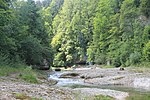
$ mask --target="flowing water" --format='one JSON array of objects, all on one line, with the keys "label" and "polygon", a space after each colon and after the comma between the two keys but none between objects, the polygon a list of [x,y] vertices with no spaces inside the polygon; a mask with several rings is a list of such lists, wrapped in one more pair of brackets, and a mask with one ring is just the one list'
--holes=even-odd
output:
[{"label": "flowing water", "polygon": [[49,76],[49,78],[59,81],[58,82],[56,85],[56,86],[60,86],[73,85],[77,84],[82,85],[84,85],[85,84],[83,80],[84,79],[79,79],[65,78],[58,78],[63,74],[65,73],[62,72],[55,72],[55,73]]},{"label": "flowing water", "polygon": [[50,78],[58,81],[59,82],[55,85],[58,86],[74,88],[92,88],[90,89],[94,88],[107,89],[122,91],[124,92],[128,92],[130,96],[126,99],[129,100],[150,100],[150,91],[144,90],[146,89],[135,88],[116,85],[96,85],[84,83],[84,80],[82,79],[66,78],[58,78],[63,74],[65,73],[63,72],[55,72],[54,74],[50,75]]}]

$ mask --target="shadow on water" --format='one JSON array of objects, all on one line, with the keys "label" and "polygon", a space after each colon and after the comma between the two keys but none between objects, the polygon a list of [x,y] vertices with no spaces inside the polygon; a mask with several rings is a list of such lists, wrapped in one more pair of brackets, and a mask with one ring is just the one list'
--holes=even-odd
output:
[{"label": "shadow on water", "polygon": [[150,100],[150,91],[147,91],[143,89],[139,89],[130,87],[126,87],[122,85],[96,85],[84,83],[84,80],[79,79],[65,78],[59,78],[61,74],[64,74],[61,72],[57,73],[59,72],[56,73],[49,77],[58,81],[58,83],[56,85],[56,86],[67,87],[74,89],[77,88],[89,88],[93,89],[91,88],[107,89],[120,91],[127,92],[129,93],[129,97],[126,98],[126,100]]}]

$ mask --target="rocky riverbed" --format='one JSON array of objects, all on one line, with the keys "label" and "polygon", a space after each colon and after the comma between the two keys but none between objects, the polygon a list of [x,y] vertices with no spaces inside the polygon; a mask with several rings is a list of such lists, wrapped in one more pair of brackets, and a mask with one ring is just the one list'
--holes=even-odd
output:
[{"label": "rocky riverbed", "polygon": [[[0,100],[30,100],[34,99],[39,100],[81,100],[85,99],[86,100],[93,100],[95,95],[106,95],[114,98],[117,100],[124,100],[130,95],[128,94],[130,93],[121,91],[109,89],[94,88],[88,87],[77,88],[63,87],[58,85],[56,86],[52,84],[57,83],[57,80],[54,80],[50,78],[47,79],[49,80],[40,80],[43,82],[39,84],[35,84],[27,83],[17,79],[16,77],[12,77],[8,76],[9,77],[0,77]],[[149,71],[145,70],[136,70],[128,68],[124,70],[120,70],[119,68],[79,68],[77,69],[63,72],[58,78],[71,79],[78,79],[83,81],[81,82],[87,84],[90,86],[97,86],[106,85],[104,86],[110,85],[125,86],[129,87],[140,88],[149,91],[150,89],[150,76]]]},{"label": "rocky riverbed", "polygon": [[[150,76],[149,69],[144,69],[146,70],[140,69],[139,71],[139,69],[125,68],[125,70],[120,70],[120,68],[89,68],[83,69],[85,68],[81,69],[82,68],[78,69],[77,69],[73,71],[68,72],[68,73],[62,74],[61,78],[62,77],[67,77],[67,74],[69,78],[70,77],[73,76],[71,77],[77,78],[84,79],[84,82],[87,83],[95,85],[113,85],[129,87],[139,88],[144,89],[148,91],[150,91]],[[69,72],[71,74],[68,74]]]},{"label": "rocky riverbed", "polygon": [[52,87],[49,86],[44,84],[32,84],[20,82],[10,82],[2,81],[4,82],[0,82],[0,100],[30,100],[34,99],[39,100],[81,100],[85,98],[88,98],[85,100],[92,100],[95,95],[107,95],[117,99],[118,100],[125,100],[125,99],[128,95],[128,93],[124,92],[117,91],[113,90],[105,89],[98,89],[82,88],[72,89],[68,88]]},{"label": "rocky riverbed", "polygon": [[1,78],[0,85],[0,100],[34,100],[32,99],[37,100],[72,100],[73,98],[73,94],[71,90],[70,89],[54,87],[51,87],[47,84],[34,84],[23,82],[16,81],[16,79],[11,78],[11,80],[9,80],[9,76],[8,79],[4,79],[7,78],[6,76],[2,81],[2,79]]}]

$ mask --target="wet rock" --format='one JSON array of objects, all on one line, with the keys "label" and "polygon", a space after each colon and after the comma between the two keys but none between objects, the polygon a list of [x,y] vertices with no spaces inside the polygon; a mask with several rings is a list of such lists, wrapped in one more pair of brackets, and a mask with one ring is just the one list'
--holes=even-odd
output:
[{"label": "wet rock", "polygon": [[53,79],[48,78],[48,81],[50,85],[54,85],[58,83],[58,81]]},{"label": "wet rock", "polygon": [[61,69],[60,68],[56,68],[55,71],[61,71]]},{"label": "wet rock", "polygon": [[118,69],[121,71],[125,70],[125,68],[122,68],[122,67]]},{"label": "wet rock", "polygon": [[85,76],[83,75],[81,75],[80,78],[85,79]]},{"label": "wet rock", "polygon": [[62,78],[74,78],[80,75],[77,73],[66,73],[64,74],[63,74],[59,77]]}]

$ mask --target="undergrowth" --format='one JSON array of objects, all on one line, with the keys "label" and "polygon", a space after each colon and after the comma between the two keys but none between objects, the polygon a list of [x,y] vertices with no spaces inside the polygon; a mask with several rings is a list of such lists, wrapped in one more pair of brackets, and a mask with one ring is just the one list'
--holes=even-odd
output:
[{"label": "undergrowth", "polygon": [[39,81],[37,79],[37,74],[36,70],[33,70],[30,66],[20,65],[14,67],[13,65],[13,67],[6,65],[8,66],[3,66],[5,65],[1,66],[0,67],[0,76],[8,76],[15,75],[16,77],[17,78],[18,78],[30,83],[39,83]]}]

